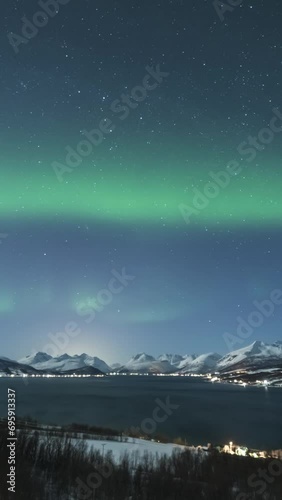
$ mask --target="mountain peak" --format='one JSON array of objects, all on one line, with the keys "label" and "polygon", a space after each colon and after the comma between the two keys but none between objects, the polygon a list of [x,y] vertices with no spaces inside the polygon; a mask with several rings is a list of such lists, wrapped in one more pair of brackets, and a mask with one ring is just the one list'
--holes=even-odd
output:
[{"label": "mountain peak", "polygon": [[62,355],[55,358],[57,361],[61,361],[69,359],[71,359],[71,356],[66,353],[62,354]]},{"label": "mountain peak", "polygon": [[48,361],[51,359],[53,359],[52,356],[48,355],[47,353],[41,352],[40,351],[34,354],[30,355],[29,355],[19,361],[19,363],[26,364],[30,365],[44,362]]},{"label": "mountain peak", "polygon": [[166,353],[161,355],[156,358],[160,361],[167,361],[173,365],[178,365],[182,360],[183,362],[184,357],[178,354],[168,354]]},{"label": "mountain peak", "polygon": [[141,361],[139,362],[148,361],[155,361],[155,359],[154,357],[149,355],[144,352],[140,353],[139,353],[132,357],[131,361]]},{"label": "mountain peak", "polygon": [[256,340],[257,341],[255,341],[250,345],[256,347],[260,347],[265,345],[264,342]]},{"label": "mountain peak", "polygon": [[83,353],[79,355],[78,354],[73,356],[73,357],[78,358],[84,359],[92,357],[91,356],[85,353]]}]

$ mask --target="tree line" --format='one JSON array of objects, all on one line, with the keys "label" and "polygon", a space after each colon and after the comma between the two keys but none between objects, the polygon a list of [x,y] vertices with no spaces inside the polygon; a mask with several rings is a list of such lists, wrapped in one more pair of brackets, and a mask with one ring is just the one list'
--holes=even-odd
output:
[{"label": "tree line", "polygon": [[[269,500],[280,500],[282,489],[282,474],[278,474],[280,467],[272,468],[274,477],[264,475],[264,479],[260,479],[259,470],[264,471],[270,470],[271,460],[254,459],[218,453],[214,450],[205,454],[187,449],[183,452],[176,451],[170,456],[153,455],[147,452],[140,456],[138,450],[131,453],[125,452],[119,462],[115,461],[111,452],[104,453],[87,445],[84,440],[75,440],[67,436],[60,437],[33,431],[20,430],[17,435],[16,454],[16,493],[9,493],[6,484],[6,475],[8,471],[7,458],[7,432],[0,430],[0,471],[1,477],[0,496],[1,500],[128,500],[179,500],[194,499],[217,500],[260,500],[265,497]],[[266,487],[262,496],[262,484]]]}]

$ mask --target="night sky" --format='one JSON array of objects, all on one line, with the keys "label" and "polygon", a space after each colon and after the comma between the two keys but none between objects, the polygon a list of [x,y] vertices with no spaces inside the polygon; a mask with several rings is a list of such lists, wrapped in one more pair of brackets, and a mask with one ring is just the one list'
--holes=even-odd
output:
[{"label": "night sky", "polygon": [[[86,352],[111,362],[122,361],[141,351],[156,355],[165,352],[187,353],[217,351],[223,354],[229,351],[222,335],[226,332],[236,335],[237,316],[245,318],[255,309],[253,302],[268,299],[272,290],[281,288],[282,146],[281,0],[245,1],[219,15],[212,0],[169,0],[155,1],[71,0],[50,15],[35,16],[42,9],[35,0],[12,0],[1,5],[1,129],[0,240],[1,276],[0,287],[1,355],[17,359],[36,351],[44,351],[52,335],[64,331],[69,322],[75,322],[81,331],[56,354]],[[276,306],[273,316],[265,319],[249,338],[234,347],[239,348],[256,340],[273,341],[281,338],[282,306]],[[213,189],[211,173],[222,176],[227,186]],[[24,28],[23,16],[32,21],[33,15],[42,28]],[[114,277],[124,269],[129,279],[122,284]],[[69,162],[66,147],[82,152]],[[93,144],[83,142],[93,129]]]}]

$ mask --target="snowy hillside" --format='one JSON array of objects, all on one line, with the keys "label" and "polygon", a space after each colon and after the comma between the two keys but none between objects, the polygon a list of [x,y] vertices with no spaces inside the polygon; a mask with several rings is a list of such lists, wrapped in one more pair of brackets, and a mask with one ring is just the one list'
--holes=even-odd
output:
[{"label": "snowy hillside", "polygon": [[199,356],[194,359],[190,360],[182,367],[181,372],[184,373],[191,373],[204,374],[212,372],[216,370],[218,361],[222,358],[218,353],[208,353]]},{"label": "snowy hillside", "polygon": [[184,356],[182,361],[178,364],[178,369],[181,370],[186,368],[199,356],[195,354],[191,354],[193,355],[186,355]]}]

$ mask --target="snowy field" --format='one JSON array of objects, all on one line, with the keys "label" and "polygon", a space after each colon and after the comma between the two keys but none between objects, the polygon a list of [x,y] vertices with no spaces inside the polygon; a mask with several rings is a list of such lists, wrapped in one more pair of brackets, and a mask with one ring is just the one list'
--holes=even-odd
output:
[{"label": "snowy field", "polygon": [[[132,452],[141,459],[147,453],[154,456],[171,455],[174,451],[183,452],[187,447],[171,443],[161,443],[140,439],[128,438],[128,442],[110,441],[89,439],[85,440],[89,449],[93,446],[93,449],[98,450],[102,453],[107,454],[107,452],[111,452],[116,463],[118,463],[124,454],[128,453],[130,456]],[[198,451],[194,448],[191,448],[191,450]]]}]

